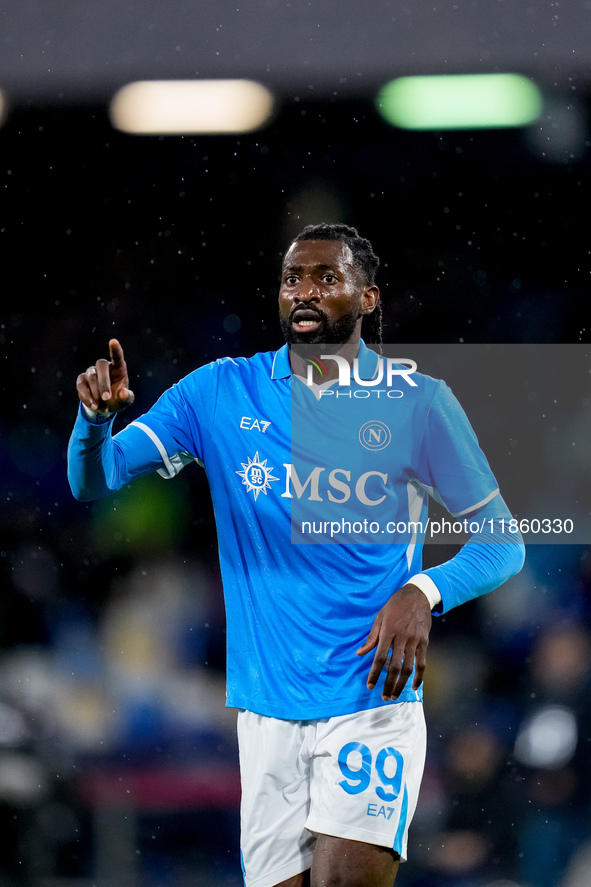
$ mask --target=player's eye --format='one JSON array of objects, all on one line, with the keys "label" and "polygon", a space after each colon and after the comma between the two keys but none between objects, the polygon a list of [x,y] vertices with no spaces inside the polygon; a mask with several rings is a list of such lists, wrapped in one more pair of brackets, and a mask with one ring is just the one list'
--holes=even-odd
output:
[{"label": "player's eye", "polygon": [[295,285],[298,281],[298,279],[296,275],[287,275],[285,279],[285,283],[289,285]]},{"label": "player's eye", "polygon": [[325,273],[327,274],[323,275],[323,280],[328,283],[332,283],[333,282],[337,279],[335,275],[331,273]]}]

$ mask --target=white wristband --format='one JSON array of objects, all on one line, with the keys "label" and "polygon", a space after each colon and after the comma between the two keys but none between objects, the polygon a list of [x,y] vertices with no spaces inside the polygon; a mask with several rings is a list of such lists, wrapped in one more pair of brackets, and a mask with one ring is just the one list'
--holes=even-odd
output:
[{"label": "white wristband", "polygon": [[441,602],[441,595],[436,585],[430,577],[426,573],[421,573],[414,576],[408,580],[408,584],[413,584],[423,592],[427,598],[432,609]]}]

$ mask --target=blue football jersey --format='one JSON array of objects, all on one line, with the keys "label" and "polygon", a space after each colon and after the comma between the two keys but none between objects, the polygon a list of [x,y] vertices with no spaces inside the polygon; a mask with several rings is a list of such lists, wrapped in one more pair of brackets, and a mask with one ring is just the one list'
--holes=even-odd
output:
[{"label": "blue football jersey", "polygon": [[[414,372],[412,385],[402,376],[391,386],[371,384],[384,360],[362,344],[358,358],[358,379],[318,390],[291,374],[288,347],[249,358],[225,358],[199,368],[164,393],[151,410],[114,437],[119,485],[157,466],[163,476],[172,477],[189,461],[197,460],[207,472],[214,507],[227,615],[227,704],[277,718],[306,719],[332,717],[385,704],[381,698],[384,675],[373,692],[365,687],[372,656],[356,657],[382,605],[413,575],[420,571],[429,494],[458,516],[469,513],[493,499],[498,493],[496,482],[464,412],[445,383]],[[440,584],[443,612],[456,604],[452,585]],[[420,700],[410,680],[398,701]]]}]

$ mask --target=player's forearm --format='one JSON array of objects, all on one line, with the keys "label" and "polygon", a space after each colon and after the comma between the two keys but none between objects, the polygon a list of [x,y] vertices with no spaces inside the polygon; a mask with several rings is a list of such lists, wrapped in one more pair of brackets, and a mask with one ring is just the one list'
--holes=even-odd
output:
[{"label": "player's forearm", "polygon": [[481,523],[481,531],[473,534],[470,541],[451,559],[442,565],[423,571],[435,584],[441,595],[441,601],[433,612],[441,614],[467,601],[492,591],[520,571],[524,563],[525,549],[520,535],[507,533],[507,524],[511,516],[502,499],[497,497],[498,501],[491,503],[479,512],[471,516],[471,520]]},{"label": "player's forearm", "polygon": [[68,446],[68,478],[73,495],[80,501],[90,501],[104,498],[120,486],[117,480],[117,460],[111,432],[113,420],[100,424],[94,424],[85,419],[80,409]]},{"label": "player's forearm", "polygon": [[132,423],[112,438],[112,420],[98,425],[86,418],[81,407],[68,447],[68,477],[74,497],[82,501],[90,501],[103,498],[138,478],[155,471],[161,471],[166,476],[174,476],[175,471],[170,472],[163,467],[162,453],[146,431],[139,427],[139,423]]}]

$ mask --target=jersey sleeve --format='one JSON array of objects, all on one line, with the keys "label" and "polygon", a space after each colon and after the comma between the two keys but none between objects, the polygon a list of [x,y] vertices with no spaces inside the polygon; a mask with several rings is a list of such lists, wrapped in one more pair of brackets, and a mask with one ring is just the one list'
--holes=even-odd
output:
[{"label": "jersey sleeve", "polygon": [[470,513],[465,519],[470,532],[470,539],[453,558],[442,564],[423,571],[435,584],[441,596],[441,601],[434,609],[434,615],[441,615],[467,601],[486,594],[495,589],[521,570],[525,557],[525,547],[519,532],[512,532],[510,522],[512,517],[502,497],[498,495],[485,505]]},{"label": "jersey sleeve", "polygon": [[161,455],[162,465],[159,472],[165,477],[171,477],[178,473],[187,463],[194,460],[203,465],[206,442],[213,426],[217,404],[219,369],[221,361],[203,366],[182,379],[165,392],[148,412],[131,424],[149,436]]},{"label": "jersey sleeve", "polygon": [[81,501],[91,501],[103,498],[137,478],[162,468],[162,459],[156,445],[139,429],[129,426],[113,437],[112,432],[114,415],[108,422],[97,424],[88,420],[80,407],[68,447],[68,478],[74,497]]},{"label": "jersey sleeve", "polygon": [[433,610],[438,616],[467,601],[492,591],[520,570],[524,561],[524,546],[520,535],[507,530],[512,517],[499,492],[498,484],[467,417],[461,406],[447,385],[439,380],[426,418],[420,456],[421,482],[435,499],[446,507],[453,517],[469,524],[470,539],[455,556],[445,563],[423,571],[435,584],[442,600]]},{"label": "jersey sleeve", "polygon": [[84,502],[103,498],[140,476],[156,471],[166,478],[174,477],[190,461],[201,461],[205,441],[215,414],[217,391],[217,364],[209,364],[190,374],[163,394],[152,409],[112,437],[113,417],[109,422],[97,424],[88,420],[80,409],[68,447],[68,478],[74,496]]},{"label": "jersey sleeve", "polygon": [[433,497],[447,508],[454,517],[460,517],[481,507],[498,495],[498,485],[465,412],[445,382],[439,380],[427,415],[421,449],[420,463],[424,477],[420,479]]}]

